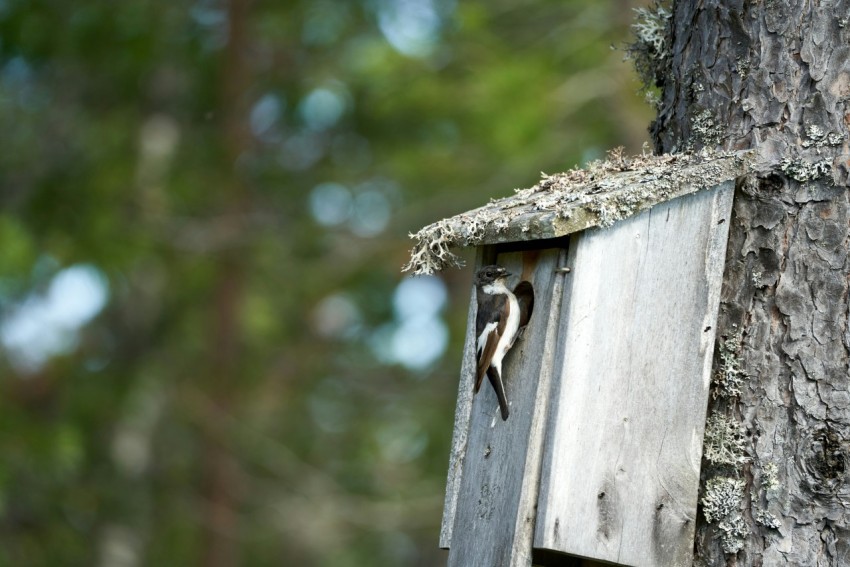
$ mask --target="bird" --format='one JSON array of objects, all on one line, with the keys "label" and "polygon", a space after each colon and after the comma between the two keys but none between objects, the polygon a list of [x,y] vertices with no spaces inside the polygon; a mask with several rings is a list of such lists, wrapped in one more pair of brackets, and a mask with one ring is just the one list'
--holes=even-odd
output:
[{"label": "bird", "polygon": [[477,290],[476,342],[477,362],[477,371],[474,393],[478,393],[485,374],[486,374],[498,398],[502,419],[507,420],[509,416],[509,409],[502,376],[502,361],[515,342],[520,324],[520,306],[514,293],[506,286],[507,278],[511,275],[504,267],[497,265],[489,265],[481,268],[476,274],[475,283]]}]

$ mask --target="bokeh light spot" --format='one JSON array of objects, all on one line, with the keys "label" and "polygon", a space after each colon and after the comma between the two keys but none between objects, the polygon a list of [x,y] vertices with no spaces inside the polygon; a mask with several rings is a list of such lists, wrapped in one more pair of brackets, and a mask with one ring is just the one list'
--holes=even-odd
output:
[{"label": "bokeh light spot", "polygon": [[54,276],[45,295],[29,295],[0,325],[0,340],[8,351],[13,365],[20,371],[36,371],[52,356],[70,351],[77,345],[77,332],[102,310],[108,300],[108,280],[94,265],[79,264],[65,269]]},{"label": "bokeh light spot", "polygon": [[390,219],[390,204],[386,197],[379,191],[369,190],[358,195],[354,200],[353,214],[351,220],[351,229],[357,236],[368,237],[376,236],[385,229]]},{"label": "bokeh light spot", "polygon": [[405,367],[414,370],[423,370],[440,357],[446,349],[448,342],[448,331],[445,324],[437,317],[420,319],[413,319],[402,322],[396,330],[393,339],[393,350],[396,360]]},{"label": "bokeh light spot", "polygon": [[439,37],[439,31],[441,24],[441,19],[432,0],[386,0],[379,6],[378,19],[380,29],[387,40],[399,53],[412,57],[426,57],[432,53]]},{"label": "bokeh light spot", "polygon": [[432,276],[406,278],[399,283],[393,295],[393,304],[395,315],[395,322],[379,327],[370,338],[370,345],[376,357],[384,363],[397,363],[411,370],[420,371],[425,369],[438,359],[446,350],[449,338],[448,329],[439,314],[446,305],[447,293],[444,283],[438,277]]},{"label": "bokeh light spot", "polygon": [[396,288],[393,298],[393,304],[395,312],[400,319],[430,318],[435,316],[444,308],[447,298],[446,286],[441,279],[435,276],[406,277]]},{"label": "bokeh light spot", "polygon": [[343,115],[346,107],[345,97],[341,93],[325,88],[317,88],[310,92],[302,101],[299,106],[299,114],[308,128],[317,131],[325,130],[335,125]]},{"label": "bokeh light spot", "polygon": [[261,137],[269,131],[276,123],[280,118],[283,108],[283,104],[280,98],[272,94],[266,94],[258,100],[251,110],[250,117],[250,127],[255,136]]},{"label": "bokeh light spot", "polygon": [[352,214],[353,204],[353,198],[349,189],[339,183],[327,182],[316,186],[310,193],[310,208],[313,218],[320,224],[327,226],[337,226],[347,221]]},{"label": "bokeh light spot", "polygon": [[317,163],[324,156],[325,149],[320,138],[317,134],[310,132],[301,132],[287,138],[282,145],[279,159],[279,163],[288,170],[301,171],[308,169]]}]

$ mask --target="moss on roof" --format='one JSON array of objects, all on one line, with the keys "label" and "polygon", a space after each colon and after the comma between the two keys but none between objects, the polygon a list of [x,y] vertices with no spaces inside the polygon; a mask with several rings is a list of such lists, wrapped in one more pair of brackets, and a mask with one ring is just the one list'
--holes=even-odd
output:
[{"label": "moss on roof", "polygon": [[478,208],[434,223],[409,236],[417,241],[411,252],[411,259],[402,269],[417,274],[430,274],[450,266],[461,266],[460,259],[451,252],[452,248],[560,237],[591,227],[606,227],[662,202],[687,194],[713,187],[746,174],[751,166],[752,154],[748,152],[625,156],[621,147],[610,152],[607,159],[592,162],[585,168],[552,175],[543,174],[540,182],[528,189],[519,189],[511,196],[494,200]]}]

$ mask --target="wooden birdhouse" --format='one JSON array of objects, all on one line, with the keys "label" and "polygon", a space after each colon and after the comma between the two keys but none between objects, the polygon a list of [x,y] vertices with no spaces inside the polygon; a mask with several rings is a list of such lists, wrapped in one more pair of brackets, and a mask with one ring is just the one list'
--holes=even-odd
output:
[{"label": "wooden birdhouse", "polygon": [[421,229],[408,268],[426,274],[454,264],[453,247],[476,246],[476,268],[497,263],[510,271],[509,287],[525,282],[535,301],[527,325],[503,362],[502,373],[511,416],[503,422],[494,390],[486,385],[474,396],[476,291],[472,293],[450,459],[440,545],[449,550],[449,566],[470,567],[603,564],[666,567],[691,565],[704,428],[724,260],[735,180],[748,172],[748,157],[742,153],[707,156],[666,156],[627,159],[618,155],[585,169],[545,177],[534,187]]}]

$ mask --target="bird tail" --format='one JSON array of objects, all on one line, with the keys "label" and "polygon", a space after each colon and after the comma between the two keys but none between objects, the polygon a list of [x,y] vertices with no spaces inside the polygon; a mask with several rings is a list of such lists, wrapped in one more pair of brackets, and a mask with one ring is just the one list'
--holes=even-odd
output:
[{"label": "bird tail", "polygon": [[487,375],[489,380],[497,395],[503,421],[507,420],[509,416],[509,411],[508,402],[505,394],[503,382],[499,373],[494,367],[489,367],[487,370]]}]

